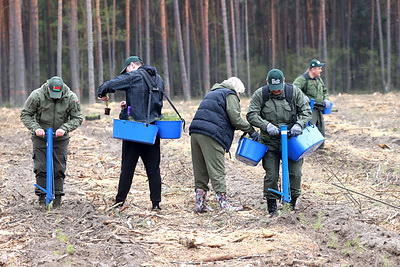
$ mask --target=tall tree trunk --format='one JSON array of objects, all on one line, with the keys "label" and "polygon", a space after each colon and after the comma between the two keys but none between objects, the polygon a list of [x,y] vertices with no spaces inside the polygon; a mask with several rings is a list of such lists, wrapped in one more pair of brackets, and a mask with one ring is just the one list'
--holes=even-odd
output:
[{"label": "tall tree trunk", "polygon": [[185,56],[186,62],[187,78],[187,82],[190,89],[191,87],[191,60],[190,37],[190,18],[189,20],[190,12],[190,4],[189,0],[185,0],[185,35],[184,33],[185,38],[184,38],[186,57]]},{"label": "tall tree trunk", "polygon": [[371,0],[371,13],[370,32],[370,56],[369,69],[368,88],[370,88],[369,92],[373,92],[373,86],[374,68],[374,40],[375,38],[374,33],[375,23],[374,25],[375,19],[375,0]]},{"label": "tall tree trunk", "polygon": [[232,76],[231,61],[230,43],[229,40],[229,33],[227,17],[226,2],[226,0],[221,0],[222,15],[223,23],[224,38],[225,48],[226,65],[226,69],[227,73],[226,72],[227,77],[231,77]]},{"label": "tall tree trunk", "polygon": [[62,22],[63,24],[62,15],[62,11],[63,4],[62,0],[58,0],[58,14],[57,19],[58,17],[57,30],[57,75],[60,77],[62,77],[62,29],[63,27]]},{"label": "tall tree trunk", "polygon": [[[6,28],[7,22],[7,18],[6,16],[4,0],[0,0],[0,73],[9,74],[10,62],[9,58],[6,56],[10,55],[9,50],[7,44],[10,38],[8,29],[11,27]],[[4,103],[9,101],[9,83],[8,79],[9,75],[0,75],[0,103]],[[7,61],[9,64],[6,64]]]},{"label": "tall tree trunk", "polygon": [[203,0],[204,2],[203,7],[204,5],[204,14],[202,22],[202,30],[203,38],[202,42],[203,58],[202,63],[203,61],[203,74],[204,90],[208,90],[210,87],[210,66],[209,39],[209,22],[208,10],[209,8],[209,0]]},{"label": "tall tree trunk", "polygon": [[81,98],[80,82],[79,73],[79,65],[78,61],[79,57],[78,52],[79,54],[78,39],[78,32],[77,27],[78,19],[77,4],[77,0],[70,0],[70,25],[69,29],[70,51],[70,61],[71,83],[71,89],[77,94],[78,98]]},{"label": "tall tree trunk", "polygon": [[235,18],[234,4],[233,1],[235,0],[230,0],[231,16],[231,20],[232,38],[233,58],[233,75],[236,76],[238,75],[237,62],[237,46],[236,37],[235,20],[238,18]]},{"label": "tall tree trunk", "polygon": [[149,1],[151,0],[146,0],[145,3],[145,29],[146,43],[145,48],[146,46],[146,54],[145,59],[147,64],[151,65],[150,50],[150,15],[149,9],[150,11]]},{"label": "tall tree trunk", "polygon": [[138,45],[137,46],[135,50],[135,51],[137,50],[141,58],[143,54],[142,45],[142,18],[141,13],[142,15],[141,8],[141,0],[137,0],[137,8],[136,6],[137,14],[136,16],[137,20],[137,28],[136,26],[137,32],[137,36],[136,41]]},{"label": "tall tree trunk", "polygon": [[98,79],[99,84],[102,84],[104,79],[104,72],[103,61],[102,50],[103,52],[102,45],[102,29],[101,25],[100,8],[100,0],[96,0],[96,17],[97,31],[98,51]]},{"label": "tall tree trunk", "polygon": [[313,1],[311,0],[306,0],[306,6],[308,19],[309,29],[308,31],[310,40],[310,44],[311,48],[315,48],[315,31],[313,15],[311,2]]},{"label": "tall tree trunk", "polygon": [[[113,0],[113,6],[112,11],[113,9],[112,18],[112,34],[111,32],[112,38],[112,43],[111,41],[112,47],[112,54],[111,59],[112,63],[112,72],[109,76],[114,77],[116,73],[116,0]],[[114,96],[113,94],[112,96]]]},{"label": "tall tree trunk", "polygon": [[235,31],[236,39],[235,37],[237,52],[237,76],[240,77],[242,76],[242,72],[241,67],[243,63],[243,38],[244,40],[242,33],[241,24],[242,18],[241,20],[240,10],[241,12],[240,5],[240,1],[236,0],[232,0],[234,1],[234,5],[235,23]]},{"label": "tall tree trunk", "polygon": [[93,36],[92,15],[92,9],[91,0],[86,0],[87,25],[87,36],[88,40],[87,40],[88,62],[88,94],[89,104],[91,104],[95,103],[95,95],[97,95],[95,91],[94,71],[93,40]]},{"label": "tall tree trunk", "polygon": [[32,53],[33,69],[33,73],[32,84],[33,88],[38,88],[40,85],[40,63],[39,42],[39,27],[38,6],[38,0],[31,0],[30,2],[31,18],[31,33],[33,49]]},{"label": "tall tree trunk", "polygon": [[[325,62],[326,64],[328,61],[327,42],[326,23],[326,11],[325,0],[321,0],[321,8],[320,12],[321,16],[321,22],[320,22],[322,30],[322,53],[323,59]],[[325,73],[324,77],[325,83],[327,86],[329,83],[329,66],[327,63],[328,66],[328,68],[325,67]]]},{"label": "tall tree trunk", "polygon": [[385,72],[384,52],[383,42],[382,25],[381,17],[380,4],[380,0],[376,0],[376,4],[377,18],[378,23],[379,43],[380,58],[381,68],[381,74],[382,88],[382,92],[385,92],[386,85]]},{"label": "tall tree trunk", "polygon": [[166,9],[166,5],[165,0],[161,0],[160,3],[160,10],[161,22],[162,52],[163,56],[164,76],[164,82],[165,92],[169,97],[170,95],[169,72],[168,62],[167,41],[167,24]]},{"label": "tall tree trunk", "polygon": [[298,2],[301,0],[295,0],[295,39],[296,57],[296,67],[295,69],[297,72],[298,73],[302,72],[301,64],[300,59],[301,55],[300,50],[300,31],[301,27],[300,24],[299,11],[300,13],[299,7],[300,3]]},{"label": "tall tree trunk", "polygon": [[17,31],[16,18],[16,14],[17,12],[15,8],[10,8],[9,11],[9,46],[9,71],[8,75],[9,79],[9,101],[12,106],[15,105],[16,101],[16,87],[15,80],[16,82],[16,77],[14,76],[16,72],[16,53],[17,55],[16,48],[16,36],[15,36]]},{"label": "tall tree trunk", "polygon": [[126,32],[126,36],[125,55],[126,57],[130,56],[131,52],[130,54],[131,47],[130,49],[130,38],[131,40],[130,33],[130,0],[126,0],[125,11],[125,18]]},{"label": "tall tree trunk", "polygon": [[12,20],[14,20],[13,24],[14,28],[13,27],[12,31],[14,35],[15,44],[14,42],[15,47],[14,51],[15,53],[13,56],[15,57],[14,62],[14,69],[15,71],[11,74],[14,76],[15,86],[13,90],[10,95],[11,96],[10,102],[11,106],[21,106],[24,102],[27,96],[26,85],[25,61],[24,54],[23,34],[22,29],[21,6],[20,0],[14,0],[14,9],[15,9]]},{"label": "tall tree trunk", "polygon": [[180,16],[179,11],[179,7],[178,0],[174,0],[174,12],[176,32],[178,45],[178,51],[179,57],[180,69],[182,84],[184,100],[187,101],[191,99],[190,89],[188,85],[186,69],[184,52],[183,48],[183,44],[181,30]]},{"label": "tall tree trunk", "polygon": [[104,0],[104,5],[106,22],[105,25],[106,25],[107,43],[107,49],[109,61],[109,77],[111,78],[115,76],[113,76],[112,63],[112,47],[111,42],[110,23],[110,18],[108,8],[107,0]]},{"label": "tall tree trunk", "polygon": [[52,22],[55,18],[51,15],[54,13],[52,9],[51,0],[47,0],[46,9],[46,20],[45,18],[47,29],[46,34],[48,34],[46,45],[48,45],[47,50],[47,62],[48,68],[47,72],[49,77],[54,75],[56,74],[56,70],[54,54],[54,49],[53,44],[54,46],[53,35],[53,31]]},{"label": "tall tree trunk", "polygon": [[347,50],[346,57],[346,64],[345,68],[346,72],[346,80],[345,91],[346,93],[350,93],[351,85],[351,79],[352,75],[351,70],[351,44],[350,46],[351,38],[351,1],[347,1],[347,8],[345,12],[347,12],[346,15],[347,19],[346,24],[346,52]]},{"label": "tall tree trunk", "polygon": [[246,56],[246,60],[247,78],[247,95],[250,96],[252,95],[251,86],[250,66],[250,61],[249,46],[248,19],[248,2],[247,0],[244,2],[245,6],[245,38]]},{"label": "tall tree trunk", "polygon": [[276,49],[275,45],[276,39],[276,33],[275,29],[276,17],[275,10],[276,12],[275,4],[275,0],[271,0],[271,13],[270,11],[271,17],[270,23],[271,27],[271,35],[270,39],[271,55],[272,60],[271,64],[274,69],[276,66]]},{"label": "tall tree trunk", "polygon": [[390,0],[387,0],[387,19],[386,23],[387,29],[386,28],[387,36],[387,41],[386,39],[387,47],[387,83],[384,89],[385,89],[385,93],[387,93],[391,91],[391,33],[390,29],[391,19],[391,15]]}]

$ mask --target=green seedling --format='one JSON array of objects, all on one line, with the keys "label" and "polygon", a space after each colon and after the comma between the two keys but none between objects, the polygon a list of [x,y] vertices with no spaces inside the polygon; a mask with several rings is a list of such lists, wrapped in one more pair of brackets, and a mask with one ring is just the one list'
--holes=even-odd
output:
[{"label": "green seedling", "polygon": [[60,229],[56,229],[55,233],[58,240],[64,243],[67,243],[69,239],[70,238],[66,235],[62,233]]},{"label": "green seedling", "polygon": [[75,249],[74,246],[69,244],[69,246],[68,244],[66,250],[67,254],[74,254],[75,253]]},{"label": "green seedling", "polygon": [[315,231],[319,231],[322,227],[322,223],[323,215],[324,215],[322,211],[319,211],[317,219],[315,224],[314,225],[314,229]]},{"label": "green seedling", "polygon": [[330,239],[328,243],[328,247],[331,248],[337,248],[338,246],[338,240],[335,234],[336,233],[331,232],[330,235]]}]

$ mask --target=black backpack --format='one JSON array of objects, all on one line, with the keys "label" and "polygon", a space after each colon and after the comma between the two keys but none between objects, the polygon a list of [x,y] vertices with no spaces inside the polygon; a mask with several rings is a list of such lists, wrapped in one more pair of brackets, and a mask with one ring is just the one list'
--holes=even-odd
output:
[{"label": "black backpack", "polygon": [[[285,99],[288,103],[291,109],[291,119],[290,123],[293,123],[297,121],[297,115],[294,108],[293,97],[293,85],[291,84],[285,83],[284,85],[284,89],[285,97],[278,97],[277,99],[281,100]],[[263,103],[264,103],[269,100],[269,87],[270,86],[266,85],[262,87],[262,95]]]}]

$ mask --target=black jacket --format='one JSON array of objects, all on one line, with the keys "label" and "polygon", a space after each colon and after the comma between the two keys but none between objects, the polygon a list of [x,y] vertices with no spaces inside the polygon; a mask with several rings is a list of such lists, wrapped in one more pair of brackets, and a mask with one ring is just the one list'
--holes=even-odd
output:
[{"label": "black jacket", "polygon": [[[103,97],[108,93],[114,93],[119,90],[125,91],[126,97],[126,107],[131,106],[131,117],[136,121],[149,123],[154,122],[156,117],[160,118],[163,101],[164,82],[160,75],[158,75],[155,67],[146,65],[142,65],[138,70],[124,73],[102,84],[97,91],[99,97]],[[158,88],[150,90],[143,77],[142,71],[146,71],[156,83]],[[120,119],[128,119],[127,109],[121,110]],[[150,113],[149,110],[149,102],[150,104]],[[149,93],[150,95],[150,102],[149,99]]]}]

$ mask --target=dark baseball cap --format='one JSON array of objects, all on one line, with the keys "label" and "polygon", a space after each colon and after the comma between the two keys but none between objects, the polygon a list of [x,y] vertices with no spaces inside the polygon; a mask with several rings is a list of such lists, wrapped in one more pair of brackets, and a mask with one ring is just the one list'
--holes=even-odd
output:
[{"label": "dark baseball cap", "polygon": [[120,74],[122,74],[126,72],[126,70],[127,66],[128,66],[133,62],[139,62],[143,63],[143,61],[140,57],[136,56],[131,56],[127,58],[126,58],[124,63],[124,67],[121,71]]},{"label": "dark baseball cap", "polygon": [[51,98],[56,99],[60,99],[62,95],[63,83],[63,79],[57,76],[54,76],[48,80],[49,92]]},{"label": "dark baseball cap", "polygon": [[323,63],[316,59],[312,59],[314,60],[311,60],[309,64],[309,68],[320,67],[324,66],[326,64],[324,63]]},{"label": "dark baseball cap", "polygon": [[269,89],[273,91],[282,90],[284,86],[284,76],[282,71],[278,69],[273,69],[268,72],[267,77]]}]

